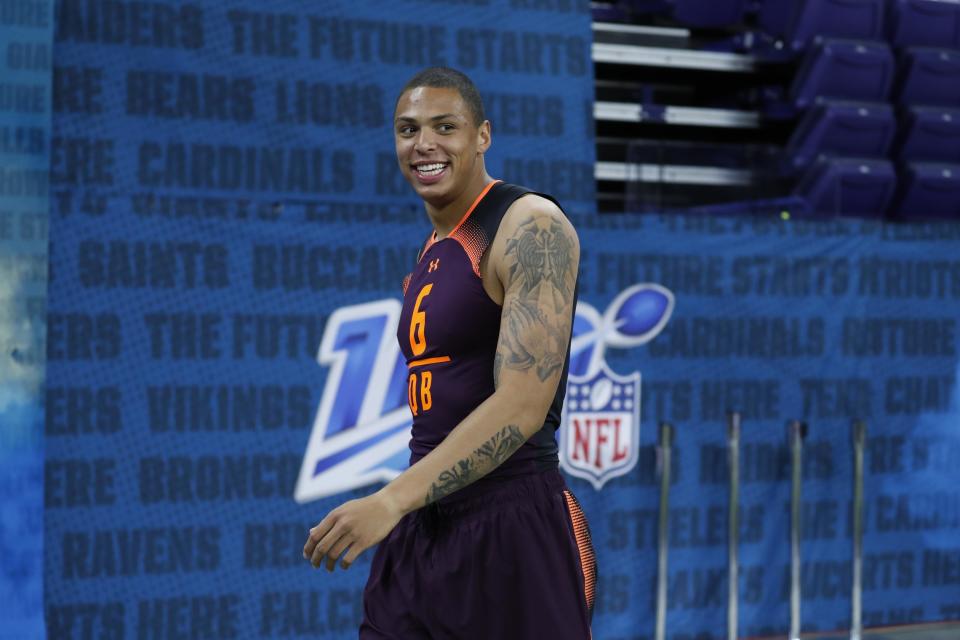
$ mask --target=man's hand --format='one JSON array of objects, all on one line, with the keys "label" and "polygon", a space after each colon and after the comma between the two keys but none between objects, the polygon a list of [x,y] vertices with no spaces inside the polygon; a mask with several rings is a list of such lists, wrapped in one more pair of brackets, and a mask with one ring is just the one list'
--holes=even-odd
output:
[{"label": "man's hand", "polygon": [[398,505],[389,500],[382,490],[369,496],[347,502],[330,512],[318,525],[311,529],[303,551],[304,558],[310,561],[315,568],[319,568],[326,557],[326,569],[333,572],[338,558],[346,551],[340,565],[345,569],[349,568],[362,552],[378,543],[388,535],[404,514]]}]

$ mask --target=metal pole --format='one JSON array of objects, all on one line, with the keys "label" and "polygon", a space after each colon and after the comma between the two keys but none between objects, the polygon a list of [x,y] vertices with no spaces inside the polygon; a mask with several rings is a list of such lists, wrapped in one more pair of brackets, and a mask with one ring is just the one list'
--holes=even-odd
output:
[{"label": "metal pole", "polygon": [[658,532],[658,567],[656,609],[656,621],[655,640],[665,640],[665,632],[667,597],[667,562],[669,542],[668,536],[669,494],[671,475],[671,457],[673,434],[673,427],[668,423],[661,423],[659,434],[659,458],[661,475]]},{"label": "metal pole", "polygon": [[853,457],[853,491],[854,495],[852,504],[853,536],[851,611],[851,623],[850,640],[861,640],[862,630],[862,555],[864,480],[864,454],[866,431],[866,424],[862,421],[857,420],[852,423]]},{"label": "metal pole", "polygon": [[736,640],[738,636],[738,571],[739,519],[739,492],[740,488],[739,465],[739,455],[741,416],[739,412],[730,412],[728,416],[727,426],[729,474],[728,535],[728,597],[727,620],[727,640]]},{"label": "metal pole", "polygon": [[790,640],[799,640],[801,623],[801,556],[800,552],[801,510],[802,457],[803,439],[806,430],[805,425],[798,421],[794,420],[788,423],[788,430],[792,464],[791,513],[791,529],[790,533],[791,555],[790,616],[790,629],[789,636]]}]

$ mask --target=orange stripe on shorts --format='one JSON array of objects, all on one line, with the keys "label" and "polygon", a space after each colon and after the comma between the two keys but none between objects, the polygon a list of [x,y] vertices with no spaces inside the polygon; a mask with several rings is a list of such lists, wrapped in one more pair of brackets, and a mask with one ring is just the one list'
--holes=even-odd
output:
[{"label": "orange stripe on shorts", "polygon": [[586,519],[576,499],[569,490],[565,490],[564,492],[573,527],[580,558],[581,565],[584,577],[584,590],[588,611],[592,612],[594,604],[596,585],[596,559]]}]

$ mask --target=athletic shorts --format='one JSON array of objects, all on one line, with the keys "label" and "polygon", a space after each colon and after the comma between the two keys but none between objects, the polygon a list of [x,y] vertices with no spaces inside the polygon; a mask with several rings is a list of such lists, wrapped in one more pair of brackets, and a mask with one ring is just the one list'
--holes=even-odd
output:
[{"label": "athletic shorts", "polygon": [[359,636],[361,640],[588,640],[597,578],[596,562],[586,519],[559,471],[551,471],[472,484],[438,503],[406,515],[376,550],[363,599],[363,617]]}]

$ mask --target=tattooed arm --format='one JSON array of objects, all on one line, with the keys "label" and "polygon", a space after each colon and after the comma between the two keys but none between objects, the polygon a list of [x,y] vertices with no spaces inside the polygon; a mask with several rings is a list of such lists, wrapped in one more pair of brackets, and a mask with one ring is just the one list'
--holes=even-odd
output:
[{"label": "tattooed arm", "polygon": [[541,428],[559,383],[571,334],[575,288],[579,261],[579,243],[575,232],[560,210],[550,201],[532,194],[517,199],[505,215],[495,239],[481,264],[485,287],[493,299],[502,302],[499,338],[494,365],[495,392],[458,424],[436,448],[374,495],[344,504],[329,514],[312,532],[303,553],[317,566],[325,559],[329,570],[347,547],[342,565],[349,566],[358,554],[387,535],[401,516],[440,499],[485,476],[508,458],[530,437]]}]

